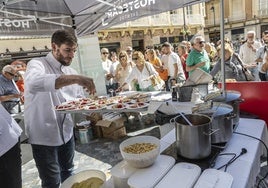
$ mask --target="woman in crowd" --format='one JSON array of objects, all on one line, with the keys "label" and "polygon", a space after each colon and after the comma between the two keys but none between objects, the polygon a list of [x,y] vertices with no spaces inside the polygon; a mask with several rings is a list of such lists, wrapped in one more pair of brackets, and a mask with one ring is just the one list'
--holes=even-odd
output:
[{"label": "woman in crowd", "polygon": [[162,80],[167,81],[168,77],[168,73],[167,69],[164,69],[162,64],[161,60],[157,57],[156,52],[154,49],[148,49],[147,52],[148,59],[149,61],[153,66],[158,73]]},{"label": "woman in crowd", "polygon": [[[243,64],[242,60],[240,59],[239,55],[234,53],[233,49],[229,43],[225,43],[225,55],[224,59],[225,65],[225,79],[233,79],[237,81],[246,81],[246,79],[244,73],[243,74],[241,63]],[[221,69],[221,59],[218,60],[218,61],[213,68],[210,73],[214,78]],[[222,46],[218,46],[217,50],[218,52],[218,56],[220,57],[221,47]]]},{"label": "woman in crowd", "polygon": [[211,43],[207,42],[205,44],[205,49],[209,57],[210,61],[210,69],[212,69],[214,65],[214,61],[217,51],[214,47],[214,46],[211,45]]},{"label": "woman in crowd", "polygon": [[188,50],[186,46],[184,45],[179,45],[177,49],[178,54],[180,58],[182,66],[183,66],[183,70],[186,78],[187,80],[188,76],[189,76],[187,71],[186,70],[186,60],[188,56]]},{"label": "woman in crowd", "polygon": [[268,55],[267,51],[264,53],[267,53],[263,56],[265,56],[264,61],[260,68],[259,73],[259,77],[261,81],[267,81],[268,64]]},{"label": "woman in crowd", "polygon": [[132,56],[132,60],[135,64],[136,65],[132,70],[128,77],[126,79],[124,83],[120,86],[118,90],[121,91],[124,86],[131,83],[132,80],[136,79],[140,90],[145,91],[153,91],[154,89],[151,83],[151,82],[150,78],[154,76],[154,75],[158,75],[157,71],[154,69],[153,65],[146,61],[142,52],[138,51],[135,51]]},{"label": "woman in crowd", "polygon": [[[126,51],[121,51],[118,56],[119,63],[116,68],[115,73],[115,77],[119,84],[119,86],[122,86],[128,76],[131,72],[133,67],[131,62],[128,60],[128,56]],[[122,89],[123,91],[127,91],[132,90],[131,84],[126,84]]]}]

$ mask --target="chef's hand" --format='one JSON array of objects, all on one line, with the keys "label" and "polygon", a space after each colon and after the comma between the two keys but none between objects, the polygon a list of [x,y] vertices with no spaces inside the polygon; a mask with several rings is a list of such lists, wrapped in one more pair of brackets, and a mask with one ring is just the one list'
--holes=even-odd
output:
[{"label": "chef's hand", "polygon": [[82,88],[85,88],[88,93],[89,91],[89,94],[93,94],[93,96],[96,92],[96,90],[94,82],[92,78],[84,76],[81,76],[78,84],[82,86],[84,87]]}]

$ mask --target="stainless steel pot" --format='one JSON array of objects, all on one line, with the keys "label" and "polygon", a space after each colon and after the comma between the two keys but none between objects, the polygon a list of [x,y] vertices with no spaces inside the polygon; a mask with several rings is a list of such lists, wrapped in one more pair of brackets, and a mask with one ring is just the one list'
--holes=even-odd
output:
[{"label": "stainless steel pot", "polygon": [[[214,102],[222,102],[231,105],[233,108],[233,112],[235,116],[233,119],[233,124],[236,125],[239,123],[240,115],[240,103],[243,102],[243,99],[240,99],[241,93],[237,91],[229,90],[226,91],[220,95],[214,98],[209,98]],[[206,100],[206,97],[205,98]]]},{"label": "stainless steel pot", "polygon": [[213,102],[211,108],[205,110],[199,111],[197,111],[197,113],[207,115],[212,118],[212,124],[211,126],[213,130],[218,130],[213,134],[211,136],[211,143],[214,144],[223,143],[228,142],[231,137],[232,137],[233,131],[233,120],[236,116],[233,112],[233,107],[230,105],[223,103],[217,102]]},{"label": "stainless steel pot", "polygon": [[183,157],[191,159],[201,159],[206,157],[210,155],[211,151],[211,128],[210,130],[211,124],[211,118],[205,115],[199,114],[186,114],[185,116],[193,125],[194,126],[189,125],[185,119],[180,115],[172,119],[171,118],[171,123],[175,123],[176,137],[176,142],[177,154]]}]

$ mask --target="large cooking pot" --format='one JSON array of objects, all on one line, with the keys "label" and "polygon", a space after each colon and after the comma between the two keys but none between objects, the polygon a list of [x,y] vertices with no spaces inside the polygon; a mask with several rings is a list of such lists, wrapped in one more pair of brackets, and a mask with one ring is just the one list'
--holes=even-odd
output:
[{"label": "large cooking pot", "polygon": [[192,126],[187,123],[187,122],[182,115],[180,115],[172,119],[171,118],[171,123],[175,123],[176,137],[176,142],[177,154],[183,157],[190,159],[200,159],[205,158],[209,156],[211,152],[211,128],[210,130],[211,124],[211,118],[205,115],[199,114],[186,114],[185,117],[191,122]]},{"label": "large cooking pot", "polygon": [[233,112],[235,116],[233,119],[233,124],[236,125],[239,123],[240,113],[240,103],[244,101],[241,98],[240,100],[241,93],[237,91],[229,90],[228,90],[218,95],[215,96],[217,97],[209,97],[214,95],[212,94],[214,93],[206,95],[204,98],[205,101],[212,100],[214,102],[222,102],[231,105],[233,108]]},{"label": "large cooking pot", "polygon": [[233,120],[236,116],[233,112],[233,107],[230,105],[223,103],[217,102],[213,102],[210,108],[205,109],[201,110],[196,110],[197,113],[207,115],[212,118],[212,124],[211,126],[213,130],[218,130],[213,134],[211,136],[211,143],[214,144],[223,143],[228,142],[231,137],[232,137],[233,131]]}]

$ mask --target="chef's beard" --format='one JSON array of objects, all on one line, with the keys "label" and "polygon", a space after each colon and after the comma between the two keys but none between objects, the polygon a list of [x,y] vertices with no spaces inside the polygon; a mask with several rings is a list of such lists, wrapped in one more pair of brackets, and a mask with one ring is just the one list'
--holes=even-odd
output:
[{"label": "chef's beard", "polygon": [[64,57],[58,49],[56,52],[56,59],[64,66],[70,66],[71,62],[72,62],[72,58],[68,57]]}]

